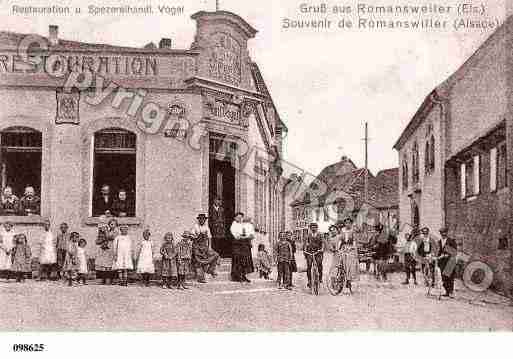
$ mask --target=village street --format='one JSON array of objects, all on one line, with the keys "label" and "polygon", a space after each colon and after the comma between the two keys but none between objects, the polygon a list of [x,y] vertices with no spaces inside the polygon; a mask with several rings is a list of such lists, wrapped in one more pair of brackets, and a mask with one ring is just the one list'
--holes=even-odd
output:
[{"label": "village street", "polygon": [[[423,331],[448,330],[513,331],[513,307],[493,295],[482,297],[464,290],[457,282],[456,299],[439,300],[426,296],[426,290],[423,286],[401,285],[403,274],[394,274],[389,283],[378,283],[371,275],[363,274],[352,296],[345,294],[335,297],[331,296],[324,287],[318,297],[313,296],[305,289],[305,273],[296,274],[295,281],[296,287],[291,291],[276,289],[274,282],[256,279],[250,284],[231,283],[222,278],[227,273],[221,273],[221,278],[204,285],[194,284],[189,291],[165,290],[156,282],[148,289],[132,283],[128,288],[117,286],[100,286],[91,281],[89,285],[69,288],[58,282],[40,282],[10,283],[0,282],[0,330],[54,330],[109,331],[124,330],[147,331],[255,331],[278,330],[308,331],[313,330],[419,330]],[[478,299],[479,304],[468,303],[471,298]]]}]

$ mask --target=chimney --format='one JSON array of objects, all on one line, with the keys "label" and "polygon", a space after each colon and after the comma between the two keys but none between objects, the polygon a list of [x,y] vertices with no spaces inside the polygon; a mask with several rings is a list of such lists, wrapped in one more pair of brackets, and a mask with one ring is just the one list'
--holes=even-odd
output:
[{"label": "chimney", "polygon": [[54,46],[58,45],[59,40],[58,33],[58,26],[56,25],[50,25],[49,28],[49,40],[51,45]]},{"label": "chimney", "polygon": [[162,38],[159,43],[159,49],[171,49],[172,47],[172,40],[169,38]]}]

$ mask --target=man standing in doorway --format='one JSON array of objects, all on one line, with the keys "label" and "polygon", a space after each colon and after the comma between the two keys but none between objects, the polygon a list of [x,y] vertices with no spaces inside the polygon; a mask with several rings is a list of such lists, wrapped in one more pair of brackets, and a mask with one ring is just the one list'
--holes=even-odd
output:
[{"label": "man standing in doorway", "polygon": [[224,210],[221,199],[216,197],[213,204],[210,209],[209,220],[210,230],[212,234],[212,248],[222,256],[226,256],[227,254],[228,245],[225,231],[226,227],[225,225]]}]

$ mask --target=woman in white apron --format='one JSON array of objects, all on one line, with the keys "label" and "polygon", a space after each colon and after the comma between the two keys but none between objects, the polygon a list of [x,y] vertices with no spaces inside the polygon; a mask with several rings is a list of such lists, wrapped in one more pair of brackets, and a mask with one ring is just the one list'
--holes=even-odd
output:
[{"label": "woman in white apron", "polygon": [[57,257],[56,242],[54,237],[50,230],[50,224],[48,220],[44,224],[45,231],[42,235],[40,242],[40,257],[39,257],[41,269],[40,272],[40,280],[50,279],[52,270],[53,270],[57,262]]},{"label": "woman in white apron", "polygon": [[11,254],[15,243],[14,242],[15,231],[13,230],[13,226],[11,222],[4,222],[4,230],[0,234],[0,276],[6,276],[7,280],[10,278],[11,266]]}]

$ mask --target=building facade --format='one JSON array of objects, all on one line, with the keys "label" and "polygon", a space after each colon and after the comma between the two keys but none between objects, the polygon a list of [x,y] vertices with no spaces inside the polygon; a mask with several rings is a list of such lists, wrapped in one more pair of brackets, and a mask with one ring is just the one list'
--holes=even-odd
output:
[{"label": "building facade", "polygon": [[439,101],[435,91],[427,97],[394,146],[398,152],[399,168],[399,216],[400,226],[415,227],[421,227],[426,226],[432,230],[436,231],[444,224],[443,187],[443,174],[444,154],[442,150],[443,146],[445,119],[443,115],[443,108]]},{"label": "building facade", "polygon": [[[68,41],[59,38],[57,27],[51,25],[48,38],[7,32],[0,33],[0,140],[1,188],[10,187],[17,196],[22,196],[27,185],[33,187],[40,200],[40,210],[37,214],[0,217],[0,221],[12,220],[19,231],[26,232],[32,246],[39,239],[43,220],[49,219],[55,231],[59,223],[67,222],[72,230],[78,230],[88,241],[88,251],[94,257],[97,217],[104,213],[102,187],[109,185],[111,197],[118,201],[118,192],[124,191],[129,204],[118,221],[128,225],[135,238],[139,238],[142,230],[149,227],[158,242],[168,230],[178,234],[192,226],[199,211],[208,213],[216,198],[220,198],[224,209],[226,237],[235,212],[242,211],[252,218],[257,228],[257,242],[268,242],[277,236],[283,214],[281,169],[282,135],[287,129],[281,120],[258,67],[251,59],[246,43],[258,32],[239,16],[226,11],[201,12],[191,16],[196,22],[196,35],[189,49],[173,49],[171,39],[162,39],[157,47],[152,43],[140,48],[134,48]],[[38,42],[40,46],[26,55],[20,54],[27,42]]]},{"label": "building facade", "polygon": [[400,173],[400,222],[424,225],[436,230],[443,225],[448,227],[449,235],[456,239],[462,251],[472,258],[485,262],[493,271],[493,285],[495,289],[511,294],[513,275],[511,238],[513,234],[512,172],[513,168],[511,154],[513,143],[511,132],[513,119],[512,114],[513,42],[513,17],[509,17],[504,23],[457,71],[431,93],[406,128],[394,147],[399,153]]}]

